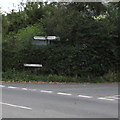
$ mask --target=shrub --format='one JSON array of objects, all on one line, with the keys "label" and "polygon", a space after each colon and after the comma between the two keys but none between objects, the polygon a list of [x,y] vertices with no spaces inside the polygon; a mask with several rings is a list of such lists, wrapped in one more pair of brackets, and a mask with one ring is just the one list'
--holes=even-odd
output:
[{"label": "shrub", "polygon": [[104,74],[103,78],[107,81],[108,81],[112,82],[116,80],[117,81],[119,82],[120,78],[120,74],[115,73],[111,71],[107,72],[109,73]]},{"label": "shrub", "polygon": [[17,34],[13,33],[12,32],[7,35],[5,39],[4,37],[3,43],[2,54],[3,52],[2,57],[3,71],[7,70],[8,69],[19,69],[17,70],[23,69],[23,64],[28,61],[26,61],[27,58],[31,58],[31,56],[29,56],[31,51],[32,51],[32,47],[31,42],[33,41],[33,37],[36,35],[43,35],[44,33],[43,29],[41,25],[35,24],[19,30]]}]

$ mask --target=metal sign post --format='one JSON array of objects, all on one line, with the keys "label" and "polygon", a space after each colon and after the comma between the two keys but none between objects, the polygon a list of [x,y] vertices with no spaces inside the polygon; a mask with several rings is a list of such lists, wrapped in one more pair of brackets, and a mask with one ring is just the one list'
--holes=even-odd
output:
[{"label": "metal sign post", "polygon": [[[59,41],[60,41],[60,37],[52,36],[34,36],[34,41],[32,41],[32,44],[35,45],[40,45],[38,46],[46,45],[50,44],[50,41],[56,41],[54,40]],[[24,67],[33,67],[31,68],[35,67],[33,68],[38,68],[42,67],[42,64],[24,64]]]}]

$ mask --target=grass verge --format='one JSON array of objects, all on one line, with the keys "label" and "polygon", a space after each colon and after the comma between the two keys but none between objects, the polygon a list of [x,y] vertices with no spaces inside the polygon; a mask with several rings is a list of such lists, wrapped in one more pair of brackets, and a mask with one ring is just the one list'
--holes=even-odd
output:
[{"label": "grass verge", "polygon": [[43,75],[39,74],[39,75],[33,73],[32,75],[29,71],[20,71],[10,70],[6,72],[3,72],[2,75],[2,81],[7,82],[42,82],[40,83],[44,82],[43,83],[45,82],[50,83],[54,82],[58,83],[56,82],[61,83],[97,83],[112,82],[118,82],[120,81],[119,77],[120,79],[120,75],[113,73],[115,74],[111,73],[108,73],[104,75],[105,76],[91,78],[87,77],[71,77],[67,76],[55,75],[50,74],[48,75]]}]

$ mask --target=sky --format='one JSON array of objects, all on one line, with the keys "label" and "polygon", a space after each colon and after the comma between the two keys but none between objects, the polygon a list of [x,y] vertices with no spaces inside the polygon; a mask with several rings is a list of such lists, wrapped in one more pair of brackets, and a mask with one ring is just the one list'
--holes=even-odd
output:
[{"label": "sky", "polygon": [[19,5],[21,1],[26,2],[26,0],[0,0],[1,13],[2,12],[3,13],[7,12],[8,14],[13,8],[17,10],[18,10],[18,5]]}]

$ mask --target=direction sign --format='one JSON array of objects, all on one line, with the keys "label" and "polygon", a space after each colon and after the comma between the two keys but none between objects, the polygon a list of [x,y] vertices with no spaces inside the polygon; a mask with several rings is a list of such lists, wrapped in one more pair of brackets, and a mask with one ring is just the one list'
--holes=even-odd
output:
[{"label": "direction sign", "polygon": [[37,40],[49,40],[47,41],[54,40],[60,40],[60,38],[55,36],[45,36],[47,37],[43,36],[34,36],[34,39]]},{"label": "direction sign", "polygon": [[25,67],[42,67],[42,64],[24,64]]},{"label": "direction sign", "polygon": [[46,37],[42,36],[34,36],[34,39],[39,40],[46,40]]},{"label": "direction sign", "polygon": [[33,46],[34,45],[38,45],[42,46],[43,45],[47,45],[51,43],[51,41],[60,41],[60,37],[52,36],[34,36],[34,41],[32,41]]},{"label": "direction sign", "polygon": [[47,36],[47,39],[50,40],[54,40],[58,37],[54,36]]}]

